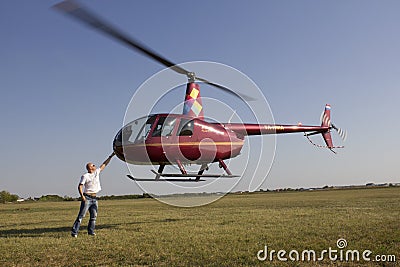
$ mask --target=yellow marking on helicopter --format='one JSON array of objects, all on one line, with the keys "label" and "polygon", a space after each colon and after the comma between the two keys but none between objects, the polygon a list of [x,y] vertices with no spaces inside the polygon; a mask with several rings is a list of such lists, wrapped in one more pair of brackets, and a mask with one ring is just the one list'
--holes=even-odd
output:
[{"label": "yellow marking on helicopter", "polygon": [[197,98],[199,94],[199,90],[195,89],[197,88],[192,88],[192,90],[190,94],[190,97],[194,98],[192,99],[197,99]]}]

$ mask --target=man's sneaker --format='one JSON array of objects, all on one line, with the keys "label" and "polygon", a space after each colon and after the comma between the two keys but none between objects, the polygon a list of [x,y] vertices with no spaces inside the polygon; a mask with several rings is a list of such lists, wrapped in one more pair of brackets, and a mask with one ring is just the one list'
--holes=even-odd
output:
[{"label": "man's sneaker", "polygon": [[88,233],[89,236],[96,236],[96,233]]},{"label": "man's sneaker", "polygon": [[71,233],[71,236],[75,238],[77,238],[77,234],[75,234]]}]

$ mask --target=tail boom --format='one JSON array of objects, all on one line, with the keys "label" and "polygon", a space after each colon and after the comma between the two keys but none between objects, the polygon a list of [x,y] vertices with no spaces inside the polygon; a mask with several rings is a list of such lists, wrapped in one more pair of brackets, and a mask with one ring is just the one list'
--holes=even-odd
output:
[{"label": "tail boom", "polygon": [[305,133],[306,137],[317,134],[321,134],[328,149],[332,150],[334,147],[331,135],[331,130],[332,126],[330,116],[331,106],[327,103],[322,117],[322,122],[320,126],[305,126],[300,124],[296,125],[290,125],[268,124],[251,124],[231,123],[223,124],[224,127],[229,129],[241,135],[245,136],[258,135],[277,134],[296,133],[300,132]]},{"label": "tail boom", "polygon": [[291,133],[306,132],[312,132],[323,133],[329,131],[329,127],[323,126],[313,126],[293,125],[289,125],[267,124],[250,124],[232,123],[224,124],[224,127],[229,129],[239,134],[246,136],[256,135],[279,134]]}]

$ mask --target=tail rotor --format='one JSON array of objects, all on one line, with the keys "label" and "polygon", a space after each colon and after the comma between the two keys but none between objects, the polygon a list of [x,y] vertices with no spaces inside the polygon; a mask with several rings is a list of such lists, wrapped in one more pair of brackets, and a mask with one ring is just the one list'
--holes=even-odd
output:
[{"label": "tail rotor", "polygon": [[347,135],[347,131],[335,126],[333,123],[332,125],[331,125],[333,129],[337,131],[338,135],[340,136],[343,141],[346,141]]}]

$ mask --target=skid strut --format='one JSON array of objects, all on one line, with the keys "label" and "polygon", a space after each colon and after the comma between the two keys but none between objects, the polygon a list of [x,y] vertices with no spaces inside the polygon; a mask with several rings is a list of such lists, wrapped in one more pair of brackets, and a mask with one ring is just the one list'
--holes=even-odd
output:
[{"label": "skid strut", "polygon": [[218,160],[219,162],[219,167],[224,169],[228,175],[232,175],[231,171],[229,170],[227,166],[224,162],[224,161],[220,159]]},{"label": "skid strut", "polygon": [[203,163],[200,168],[199,172],[198,173],[199,176],[196,176],[196,181],[198,181],[203,174],[205,170],[208,170],[208,165],[204,163]]},{"label": "skid strut", "polygon": [[165,164],[160,164],[158,171],[155,178],[156,180],[160,179],[161,176],[165,166]]},{"label": "skid strut", "polygon": [[184,167],[179,159],[176,160],[178,166],[180,170],[183,175],[187,175],[187,173]]}]

